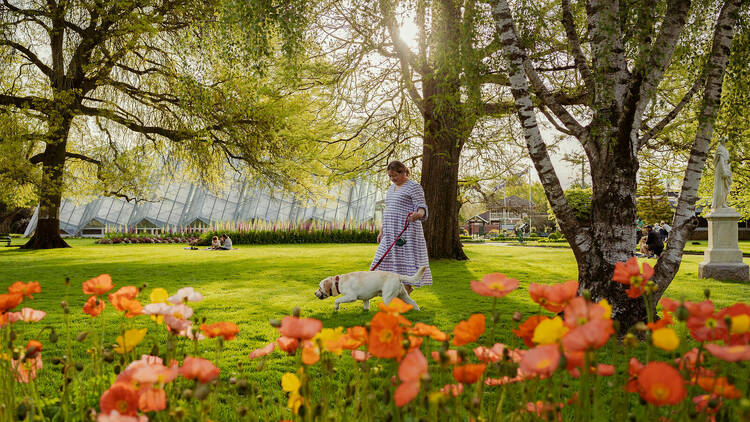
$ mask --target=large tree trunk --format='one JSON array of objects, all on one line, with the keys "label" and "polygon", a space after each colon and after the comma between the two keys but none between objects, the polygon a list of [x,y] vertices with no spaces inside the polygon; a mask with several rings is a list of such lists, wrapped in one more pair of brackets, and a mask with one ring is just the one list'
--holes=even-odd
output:
[{"label": "large tree trunk", "polygon": [[[444,79],[439,82],[431,79],[424,82],[424,131],[422,173],[421,184],[424,190],[425,198],[430,214],[424,225],[424,229],[429,257],[434,259],[441,258],[464,260],[468,259],[463,250],[458,231],[458,176],[460,152],[463,144],[462,137],[464,132],[460,126],[462,121],[460,108],[448,98],[451,93],[445,91],[456,89],[455,98],[458,98],[458,84],[449,83]],[[440,102],[441,106],[454,105],[451,110],[442,109],[436,114],[436,102]]]},{"label": "large tree trunk", "polygon": [[36,230],[28,242],[20,248],[24,249],[41,249],[64,248],[71,247],[60,237],[60,223],[59,216],[63,187],[63,176],[66,157],[67,135],[70,124],[69,120],[51,138],[56,141],[47,143],[46,148],[42,156],[43,172],[42,181],[40,187],[40,200]]}]

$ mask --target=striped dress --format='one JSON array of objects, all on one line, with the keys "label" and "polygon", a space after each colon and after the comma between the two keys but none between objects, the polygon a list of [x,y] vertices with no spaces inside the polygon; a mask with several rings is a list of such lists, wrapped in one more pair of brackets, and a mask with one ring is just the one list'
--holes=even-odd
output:
[{"label": "striped dress", "polygon": [[425,209],[425,217],[410,224],[402,236],[407,243],[401,246],[394,245],[376,270],[395,272],[402,275],[413,276],[421,266],[428,266],[421,280],[416,283],[410,283],[414,288],[432,284],[432,276],[430,271],[426,244],[421,221],[427,220],[428,215],[422,187],[412,180],[408,180],[395,191],[396,184],[392,184],[387,192],[382,224],[382,238],[370,268],[376,264],[396,238],[403,228],[408,212],[416,212],[420,207]]}]

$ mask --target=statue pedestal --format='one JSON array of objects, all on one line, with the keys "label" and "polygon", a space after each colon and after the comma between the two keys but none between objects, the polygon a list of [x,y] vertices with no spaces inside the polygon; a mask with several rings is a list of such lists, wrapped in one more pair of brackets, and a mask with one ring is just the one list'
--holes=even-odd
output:
[{"label": "statue pedestal", "polygon": [[743,262],[742,252],[738,246],[738,222],[740,215],[732,208],[713,209],[706,217],[708,221],[708,246],[704,253],[704,261],[698,265],[698,278],[711,278],[723,280],[750,281],[750,271],[748,265]]}]

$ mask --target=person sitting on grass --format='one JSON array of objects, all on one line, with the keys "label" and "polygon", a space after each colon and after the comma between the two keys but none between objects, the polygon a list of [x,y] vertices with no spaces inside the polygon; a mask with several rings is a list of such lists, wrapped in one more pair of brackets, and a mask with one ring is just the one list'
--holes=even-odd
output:
[{"label": "person sitting on grass", "polygon": [[213,236],[212,239],[211,249],[215,250],[220,249],[221,249],[221,244],[218,237],[217,236]]},{"label": "person sitting on grass", "polygon": [[639,241],[638,246],[639,255],[643,257],[647,257],[649,254],[648,248],[646,244],[647,236],[641,236]]},{"label": "person sitting on grass", "polygon": [[649,225],[645,227],[647,235],[646,245],[648,249],[648,257],[650,258],[654,257],[658,258],[663,251],[664,245],[660,238],[659,234],[654,230],[653,230],[652,226]]},{"label": "person sitting on grass", "polygon": [[220,239],[223,246],[221,246],[217,249],[226,250],[231,250],[232,248],[232,242],[230,238],[227,234],[222,234]]}]

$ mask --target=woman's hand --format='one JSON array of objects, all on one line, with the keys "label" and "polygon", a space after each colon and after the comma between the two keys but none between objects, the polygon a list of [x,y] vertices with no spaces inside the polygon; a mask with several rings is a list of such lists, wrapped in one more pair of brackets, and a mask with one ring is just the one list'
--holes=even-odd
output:
[{"label": "woman's hand", "polygon": [[377,238],[377,243],[380,243],[382,238],[382,230],[381,230],[378,235]]},{"label": "woman's hand", "polygon": [[408,215],[407,220],[410,222],[414,222],[419,219],[423,218],[425,214],[424,208],[420,208],[417,212],[412,213]]}]

